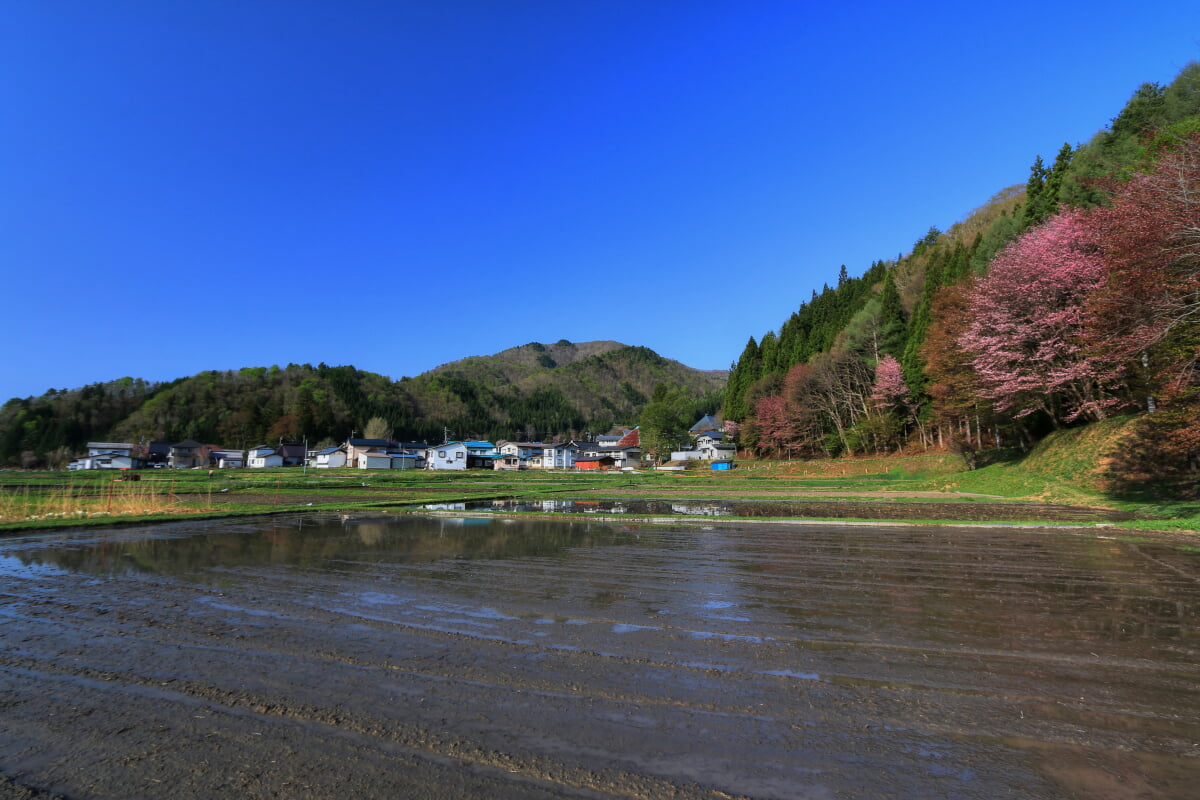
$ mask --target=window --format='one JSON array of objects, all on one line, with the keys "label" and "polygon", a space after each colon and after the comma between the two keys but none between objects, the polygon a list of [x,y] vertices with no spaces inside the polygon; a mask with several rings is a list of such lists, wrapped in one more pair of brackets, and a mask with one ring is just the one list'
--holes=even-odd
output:
[{"label": "window", "polygon": [[439,458],[446,459],[447,455],[446,451],[442,450],[443,451],[438,451],[438,456]]},{"label": "window", "polygon": [[456,459],[460,460],[464,458],[466,456],[465,455],[464,451],[459,450],[461,451],[457,451],[456,455]]}]

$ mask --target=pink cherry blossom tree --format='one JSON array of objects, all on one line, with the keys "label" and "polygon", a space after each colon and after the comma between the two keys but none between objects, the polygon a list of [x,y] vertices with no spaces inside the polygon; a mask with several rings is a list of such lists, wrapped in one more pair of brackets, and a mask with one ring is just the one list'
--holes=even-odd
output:
[{"label": "pink cherry blossom tree", "polygon": [[880,410],[889,410],[906,409],[910,391],[904,380],[902,366],[892,355],[885,355],[878,363],[875,370],[875,378],[870,397],[872,404]]},{"label": "pink cherry blossom tree", "polygon": [[993,260],[989,274],[977,283],[969,299],[971,321],[957,343],[971,355],[981,394],[999,410],[1020,417],[1043,410],[1055,426],[1081,418],[1103,420],[1108,410],[1124,402],[1115,395],[1122,383],[1122,363],[1086,350],[1081,339],[1087,295],[1105,281],[1106,265],[1085,211],[1069,210],[1026,232]]}]

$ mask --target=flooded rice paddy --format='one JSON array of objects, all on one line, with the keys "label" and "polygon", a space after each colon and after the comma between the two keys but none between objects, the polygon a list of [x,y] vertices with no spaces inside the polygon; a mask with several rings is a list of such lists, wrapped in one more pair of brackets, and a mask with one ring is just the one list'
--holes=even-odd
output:
[{"label": "flooded rice paddy", "polygon": [[801,519],[855,519],[1019,521],[1034,521],[1048,523],[1097,523],[1133,519],[1133,514],[1113,510],[1041,503],[997,502],[951,502],[857,501],[841,499],[778,500],[616,500],[604,499],[570,500],[561,499],[543,500],[496,499],[492,500],[429,504],[422,507],[428,511],[489,511],[515,513],[545,513],[607,515]]},{"label": "flooded rice paddy", "polygon": [[718,522],[708,525],[622,525],[573,517],[550,519],[309,516],[29,535],[0,539],[0,797],[286,797],[663,798],[1194,798],[1200,772],[1200,552],[1170,542],[1124,541],[1094,531]]}]

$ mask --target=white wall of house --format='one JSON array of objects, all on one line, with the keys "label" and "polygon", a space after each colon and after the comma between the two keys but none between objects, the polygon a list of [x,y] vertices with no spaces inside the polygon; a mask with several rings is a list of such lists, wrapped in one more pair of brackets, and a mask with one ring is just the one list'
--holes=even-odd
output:
[{"label": "white wall of house", "polygon": [[87,442],[89,456],[102,455],[112,453],[128,456],[133,454],[134,445],[131,443]]},{"label": "white wall of house", "polygon": [[337,450],[331,453],[326,453],[318,454],[315,459],[314,467],[319,468],[337,468],[344,467],[347,462],[347,453],[343,450]]},{"label": "white wall of house", "polygon": [[271,468],[283,466],[283,459],[282,455],[275,453],[268,453],[254,456],[249,459],[248,464],[250,468]]},{"label": "white wall of house", "polygon": [[461,442],[430,447],[426,452],[426,465],[427,469],[450,470],[465,470],[467,466],[467,456],[468,450],[466,445]]},{"label": "white wall of house", "polygon": [[580,450],[574,445],[549,445],[543,449],[542,467],[546,469],[573,469]]}]

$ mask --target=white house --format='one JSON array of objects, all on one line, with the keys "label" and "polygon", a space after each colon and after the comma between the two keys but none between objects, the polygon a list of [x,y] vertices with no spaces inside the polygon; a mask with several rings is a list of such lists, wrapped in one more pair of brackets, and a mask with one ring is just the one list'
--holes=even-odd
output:
[{"label": "white house", "polygon": [[316,452],[311,464],[315,468],[338,468],[346,466],[347,460],[347,454],[344,447],[335,446],[323,449]]},{"label": "white house", "polygon": [[498,443],[498,450],[501,455],[510,455],[518,457],[521,468],[541,468],[543,459],[544,445],[540,443],[516,442],[503,441]]},{"label": "white house", "polygon": [[702,434],[696,438],[695,449],[700,451],[702,460],[721,460],[733,458],[736,454],[736,448],[733,444],[724,443],[724,433],[714,431]]},{"label": "white house", "polygon": [[250,456],[246,464],[251,468],[270,468],[281,467],[285,464],[283,455],[270,448],[257,447],[250,451]]},{"label": "white house", "polygon": [[571,441],[571,442],[550,444],[543,447],[542,462],[542,467],[546,469],[571,469],[575,467],[575,462],[582,449],[578,443]]},{"label": "white house", "polygon": [[431,446],[426,452],[425,461],[427,469],[444,470],[467,470],[467,462],[468,448],[464,442],[450,442],[436,446]]},{"label": "white house", "polygon": [[87,442],[88,456],[112,454],[126,456],[130,456],[133,454],[134,444],[130,443],[108,442]]},{"label": "white house", "polygon": [[217,450],[210,453],[210,464],[215,463],[217,467],[222,469],[235,468],[242,468],[245,464],[242,451],[226,450]]},{"label": "white house", "polygon": [[469,441],[465,442],[451,442],[429,447],[425,452],[425,468],[430,469],[447,469],[462,470],[470,468],[481,468],[492,469],[498,454],[494,445],[489,442]]},{"label": "white house", "polygon": [[67,469],[72,470],[117,469],[132,469],[142,466],[142,459],[126,454],[104,452],[75,459],[68,464]]}]

